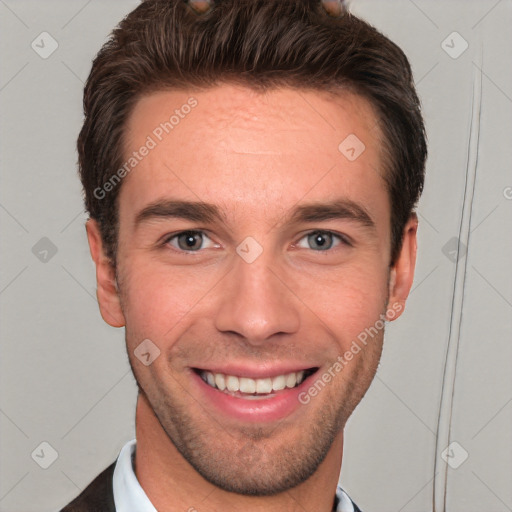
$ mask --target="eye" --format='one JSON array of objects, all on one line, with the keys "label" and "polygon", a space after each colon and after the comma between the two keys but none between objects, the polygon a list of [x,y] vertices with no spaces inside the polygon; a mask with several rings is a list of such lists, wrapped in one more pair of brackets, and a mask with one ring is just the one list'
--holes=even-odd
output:
[{"label": "eye", "polygon": [[[326,251],[341,244],[350,245],[350,243],[342,236],[329,231],[317,231],[319,230],[306,234],[298,243],[297,246],[301,248],[312,249],[316,251]],[[305,244],[301,241],[305,240]]]},{"label": "eye", "polygon": [[[189,252],[197,252],[201,249],[214,247],[218,247],[218,245],[214,243],[201,231],[187,230],[167,237],[164,243],[169,244],[173,247],[179,250]],[[204,245],[205,241],[209,241],[209,244]]]}]

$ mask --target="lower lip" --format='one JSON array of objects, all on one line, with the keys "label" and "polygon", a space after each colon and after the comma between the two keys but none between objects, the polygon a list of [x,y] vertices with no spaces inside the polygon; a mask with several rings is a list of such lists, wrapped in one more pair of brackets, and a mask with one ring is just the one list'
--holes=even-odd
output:
[{"label": "lower lip", "polygon": [[289,415],[302,406],[299,400],[299,394],[309,386],[310,378],[314,376],[316,372],[311,375],[298,386],[293,388],[286,388],[283,390],[275,392],[275,396],[256,400],[246,399],[230,395],[210,386],[195,371],[190,370],[191,377],[206,400],[225,415],[244,422],[271,422],[279,420]]}]

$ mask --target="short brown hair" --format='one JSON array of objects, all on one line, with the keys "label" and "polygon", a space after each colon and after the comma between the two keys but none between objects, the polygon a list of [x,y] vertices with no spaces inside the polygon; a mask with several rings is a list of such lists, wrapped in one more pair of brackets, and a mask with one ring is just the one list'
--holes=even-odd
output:
[{"label": "short brown hair", "polygon": [[124,18],[95,58],[84,91],[84,123],[78,139],[79,167],[87,211],[99,224],[106,253],[115,266],[117,245],[119,185],[99,199],[97,193],[123,164],[123,134],[128,117],[140,96],[156,90],[192,87],[206,88],[228,82],[237,83],[259,90],[286,86],[334,92],[348,89],[366,98],[376,111],[385,142],[385,177],[391,205],[391,246],[390,265],[394,264],[401,247],[404,227],[421,195],[427,151],[425,129],[409,63],[401,49],[369,24],[347,12],[336,18],[328,15],[318,0],[217,0],[209,11],[200,15],[183,0],[145,0]]}]

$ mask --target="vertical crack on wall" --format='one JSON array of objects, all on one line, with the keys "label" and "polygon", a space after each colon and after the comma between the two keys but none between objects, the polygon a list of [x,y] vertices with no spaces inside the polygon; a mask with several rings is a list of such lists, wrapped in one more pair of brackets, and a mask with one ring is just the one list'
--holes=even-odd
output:
[{"label": "vertical crack on wall", "polygon": [[453,287],[449,331],[445,359],[441,397],[438,416],[436,442],[434,458],[433,512],[446,512],[449,467],[440,457],[441,452],[451,443],[452,418],[461,329],[469,250],[474,195],[478,161],[482,96],[482,58],[480,53],[478,66],[473,66],[472,107],[466,166],[466,175],[461,216],[458,235],[459,241],[466,246],[466,255],[459,257],[458,252],[456,263]]}]

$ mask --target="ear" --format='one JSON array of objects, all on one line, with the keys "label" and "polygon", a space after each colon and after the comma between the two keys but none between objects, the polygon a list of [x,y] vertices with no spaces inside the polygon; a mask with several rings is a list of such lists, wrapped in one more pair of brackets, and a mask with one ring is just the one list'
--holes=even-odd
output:
[{"label": "ear", "polygon": [[412,213],[404,229],[402,245],[400,252],[396,261],[390,272],[389,289],[389,297],[386,316],[387,320],[391,321],[401,316],[405,308],[405,304],[409,294],[413,282],[416,259],[417,245],[417,234],[418,220],[416,214]]},{"label": "ear", "polygon": [[123,327],[125,324],[125,319],[122,310],[116,281],[115,270],[111,262],[105,253],[98,223],[93,219],[89,219],[86,224],[86,228],[91,256],[95,263],[96,267],[97,293],[97,297],[101,314],[105,322],[114,327]]}]

